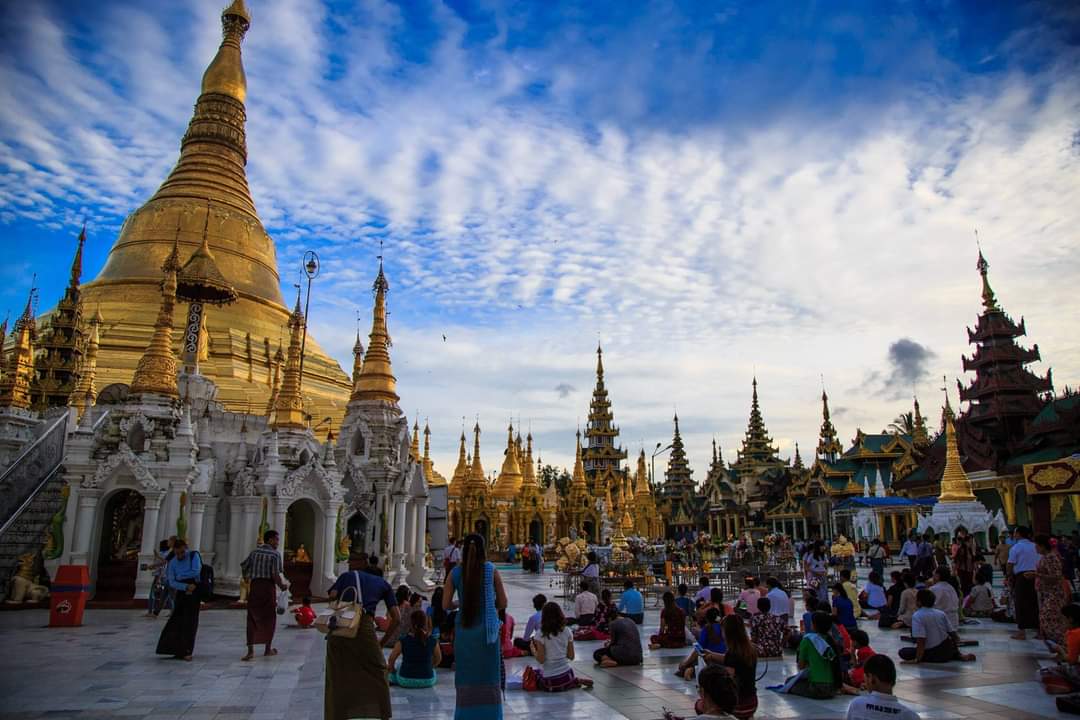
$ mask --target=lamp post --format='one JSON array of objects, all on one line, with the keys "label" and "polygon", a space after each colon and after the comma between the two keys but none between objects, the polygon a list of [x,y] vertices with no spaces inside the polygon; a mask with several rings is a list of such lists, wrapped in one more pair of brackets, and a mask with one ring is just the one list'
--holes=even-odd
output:
[{"label": "lamp post", "polygon": [[317,255],[314,251],[306,251],[303,257],[303,270],[307,278],[307,296],[305,304],[303,334],[302,339],[300,361],[300,382],[302,388],[307,333],[312,281],[319,275],[320,267],[319,259]]},{"label": "lamp post", "polygon": [[655,451],[652,453],[650,461],[650,483],[655,485],[655,458],[659,455],[671,449],[673,446],[672,444],[662,447],[662,442],[657,442]]}]

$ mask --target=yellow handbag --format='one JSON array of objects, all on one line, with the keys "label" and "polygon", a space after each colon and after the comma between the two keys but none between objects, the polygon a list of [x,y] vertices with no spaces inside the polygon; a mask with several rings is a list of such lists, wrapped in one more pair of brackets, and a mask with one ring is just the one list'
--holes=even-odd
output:
[{"label": "yellow handbag", "polygon": [[[353,570],[355,585],[344,590],[338,598],[330,602],[327,611],[318,615],[315,622],[315,627],[321,632],[329,636],[349,638],[355,638],[358,633],[361,620],[364,614],[358,576]],[[354,601],[346,602],[344,598],[349,591],[354,591]]]}]

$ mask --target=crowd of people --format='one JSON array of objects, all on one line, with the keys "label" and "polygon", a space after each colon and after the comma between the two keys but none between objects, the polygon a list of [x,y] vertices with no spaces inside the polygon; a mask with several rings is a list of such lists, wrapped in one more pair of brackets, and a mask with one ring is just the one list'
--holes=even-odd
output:
[{"label": "crowd of people", "polygon": [[[882,630],[909,631],[898,654],[901,663],[938,663],[973,660],[959,631],[976,617],[1015,623],[1017,641],[1034,632],[1061,661],[1061,666],[1042,675],[1063,691],[1080,691],[1080,605],[1073,604],[1073,583],[1080,537],[1033,536],[1027,527],[1018,527],[989,554],[962,528],[949,544],[930,536],[911,535],[899,550],[906,567],[888,571],[889,552],[874,540],[862,555],[870,571],[861,588],[854,567],[856,556],[815,541],[802,548],[805,612],[797,619],[794,599],[776,577],[745,577],[744,587],[730,600],[703,575],[696,591],[684,584],[663,593],[658,630],[648,638],[649,649],[689,648],[674,672],[682,679],[699,681],[698,713],[749,719],[757,710],[758,661],[793,653],[799,671],[773,691],[820,699],[869,691],[852,702],[849,718],[862,718],[869,703],[902,718],[914,717],[891,694],[897,671],[891,659],[874,651],[861,622],[873,622]],[[628,579],[616,601],[610,588],[600,589],[598,556],[588,552],[571,616],[541,593],[532,598],[533,612],[517,637],[500,573],[488,559],[483,538],[472,534],[446,548],[445,581],[427,600],[403,585],[395,590],[383,577],[376,560],[356,551],[349,556],[349,571],[339,576],[328,594],[331,599],[351,598],[364,609],[354,635],[327,635],[325,705],[327,718],[390,717],[390,685],[420,689],[437,683],[436,667],[454,669],[457,718],[500,718],[507,683],[520,682],[524,689],[552,692],[591,687],[593,680],[574,671],[575,642],[603,642],[592,654],[598,669],[642,664],[645,604],[642,592]],[[154,619],[166,607],[172,610],[158,642],[157,653],[192,660],[202,603],[207,599],[207,569],[181,538],[171,538],[161,544],[146,616]],[[254,659],[256,646],[271,657],[282,592],[287,591],[276,531],[270,530],[241,565],[248,588],[245,662]],[[523,571],[542,572],[543,548],[526,545],[519,550]],[[530,655],[535,661],[520,678],[508,678],[504,659]],[[309,597],[292,612],[297,625],[310,628],[316,621]],[[994,597],[994,572],[1004,572],[1004,593]]]}]

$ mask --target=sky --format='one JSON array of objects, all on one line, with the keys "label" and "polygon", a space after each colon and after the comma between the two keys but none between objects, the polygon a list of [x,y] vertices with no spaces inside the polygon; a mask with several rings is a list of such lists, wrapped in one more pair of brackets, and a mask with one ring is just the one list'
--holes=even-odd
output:
[{"label": "sky", "polygon": [[[548,2],[542,3],[247,0],[253,19],[243,50],[248,82],[248,177],[260,216],[276,243],[283,288],[289,298],[304,250],[316,249],[324,263],[312,296],[311,333],[347,369],[359,310],[367,332],[380,241],[389,278],[393,362],[404,411],[430,423],[437,470],[451,475],[462,425],[481,420],[487,470],[498,469],[509,419],[532,431],[544,462],[572,466],[575,428],[586,421],[599,341],[605,346],[606,383],[629,456],[670,440],[676,411],[696,481],[704,480],[714,437],[732,461],[746,426],[755,373],[765,421],[785,458],[798,442],[808,461],[817,442],[823,384],[842,440],[881,430],[918,395],[926,415],[940,414],[943,375],[954,395],[970,327],[980,311],[976,231],[1001,305],[1027,328],[1058,388],[1080,385],[1080,297],[1080,6],[1064,2]],[[43,311],[60,297],[79,225],[87,223],[85,279],[97,275],[125,216],[147,200],[174,164],[204,70],[219,44],[221,1],[81,2],[0,3],[0,243],[0,313],[20,311],[35,272]]]}]

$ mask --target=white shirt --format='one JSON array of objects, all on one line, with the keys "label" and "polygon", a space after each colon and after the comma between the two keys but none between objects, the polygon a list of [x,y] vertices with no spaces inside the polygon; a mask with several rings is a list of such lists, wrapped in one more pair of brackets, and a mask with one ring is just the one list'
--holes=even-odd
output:
[{"label": "white shirt", "polygon": [[916,542],[910,539],[905,541],[902,547],[901,554],[905,556],[916,556],[918,551],[918,547]]},{"label": "white shirt", "polygon": [[589,591],[582,591],[575,597],[575,609],[576,617],[580,618],[583,615],[594,615],[598,602],[597,596]]},{"label": "white shirt", "polygon": [[780,616],[788,614],[789,604],[789,597],[783,590],[777,587],[769,590],[767,597],[770,601],[770,614]]},{"label": "white shirt", "polygon": [[1013,545],[1009,552],[1008,562],[1014,565],[1014,573],[1035,572],[1038,561],[1038,553],[1035,544],[1026,538],[1022,538]]},{"label": "white shirt", "polygon": [[460,563],[462,554],[461,548],[460,548],[455,545],[450,552],[450,561],[453,563]]},{"label": "white shirt", "polygon": [[935,608],[920,608],[912,616],[911,626],[913,638],[921,638],[925,640],[924,650],[930,650],[942,644],[949,635],[951,628],[945,613]]},{"label": "white shirt", "polygon": [[544,647],[545,658],[542,668],[544,677],[549,678],[555,677],[564,673],[570,669],[570,662],[567,657],[567,648],[572,638],[572,634],[569,628],[564,627],[560,633],[551,637],[545,637],[542,633],[535,635],[533,639]]},{"label": "white shirt", "polygon": [[950,630],[954,632],[958,630],[959,626],[959,599],[954,589],[950,583],[944,582],[938,582],[928,588],[934,593],[935,597],[934,609],[942,611],[946,616],[949,622]]},{"label": "white shirt", "polygon": [[917,713],[901,704],[895,696],[874,692],[867,695],[859,696],[852,700],[847,711],[846,720],[921,720]]}]

